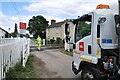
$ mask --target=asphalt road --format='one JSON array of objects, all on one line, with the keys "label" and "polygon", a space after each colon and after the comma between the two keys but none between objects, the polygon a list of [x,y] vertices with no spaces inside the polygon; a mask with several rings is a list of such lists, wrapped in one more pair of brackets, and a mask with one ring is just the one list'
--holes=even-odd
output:
[{"label": "asphalt road", "polygon": [[36,60],[39,62],[35,62],[34,66],[36,67],[38,74],[39,77],[40,75],[40,78],[80,78],[80,74],[76,75],[72,72],[71,65],[72,61],[72,57],[68,55],[61,53],[59,49],[48,49],[45,47],[41,47],[43,48],[39,51],[36,50],[36,47],[33,48],[35,49],[31,48],[34,49],[30,52],[35,55],[39,60]]}]

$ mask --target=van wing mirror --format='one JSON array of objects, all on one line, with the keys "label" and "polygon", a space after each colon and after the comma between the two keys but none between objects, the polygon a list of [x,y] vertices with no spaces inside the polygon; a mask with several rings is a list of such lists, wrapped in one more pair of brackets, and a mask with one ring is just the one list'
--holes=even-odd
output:
[{"label": "van wing mirror", "polygon": [[65,26],[65,35],[66,35],[65,39],[68,44],[69,42],[71,37],[69,36],[70,32],[70,28],[68,23],[66,23]]},{"label": "van wing mirror", "polygon": [[98,20],[99,25],[100,23],[104,23],[106,21],[106,17],[100,17]]},{"label": "van wing mirror", "polygon": [[65,35],[69,35],[70,34],[70,30],[69,25],[67,22],[65,25]]}]

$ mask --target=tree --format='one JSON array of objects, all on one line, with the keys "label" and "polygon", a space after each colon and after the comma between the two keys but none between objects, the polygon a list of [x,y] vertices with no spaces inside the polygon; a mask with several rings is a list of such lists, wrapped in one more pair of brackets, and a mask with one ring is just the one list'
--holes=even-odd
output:
[{"label": "tree", "polygon": [[17,37],[18,32],[17,27],[17,23],[15,23],[15,28],[13,34],[12,32],[13,37]]},{"label": "tree", "polygon": [[37,16],[33,16],[31,20],[30,18],[28,25],[29,27],[26,29],[29,30],[30,34],[34,34],[33,35],[36,39],[38,35],[40,35],[42,37],[40,38],[45,38],[47,36],[45,35],[46,29],[47,25],[48,27],[48,22],[43,16],[39,15]]},{"label": "tree", "polygon": [[88,35],[90,35],[91,29],[91,23],[87,23],[87,20],[86,22],[84,21],[80,21],[78,22],[78,26],[77,35],[81,38],[82,38]]},{"label": "tree", "polygon": [[15,23],[15,28],[14,32],[17,33],[18,33],[17,27],[17,23]]}]

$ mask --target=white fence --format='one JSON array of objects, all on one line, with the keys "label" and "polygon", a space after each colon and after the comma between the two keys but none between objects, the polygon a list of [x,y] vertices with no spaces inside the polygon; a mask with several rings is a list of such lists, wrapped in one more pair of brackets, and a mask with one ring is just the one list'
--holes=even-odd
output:
[{"label": "white fence", "polygon": [[29,55],[29,49],[30,43],[30,39],[22,38],[12,38],[6,39],[0,38],[0,80],[6,77],[5,76],[5,75],[7,71],[8,71],[10,67],[12,67],[18,62],[22,62],[23,67],[25,67],[26,62]]}]

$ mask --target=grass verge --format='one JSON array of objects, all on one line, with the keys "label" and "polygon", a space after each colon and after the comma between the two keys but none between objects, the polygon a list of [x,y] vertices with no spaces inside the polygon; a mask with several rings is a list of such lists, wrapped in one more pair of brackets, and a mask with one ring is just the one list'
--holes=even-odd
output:
[{"label": "grass verge", "polygon": [[31,55],[28,57],[28,60],[26,64],[26,66],[24,69],[19,61],[14,67],[10,68],[8,72],[6,73],[6,77],[7,79],[12,78],[35,78],[36,77],[36,73],[33,65],[34,57],[35,56]]},{"label": "grass verge", "polygon": [[73,52],[65,51],[65,54],[72,56],[73,56]]},{"label": "grass verge", "polygon": [[68,51],[63,48],[61,48],[60,51],[61,53],[71,56],[73,56],[73,51],[72,50]]}]

